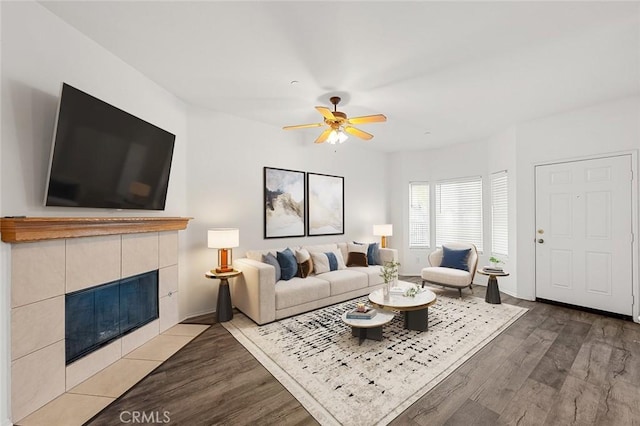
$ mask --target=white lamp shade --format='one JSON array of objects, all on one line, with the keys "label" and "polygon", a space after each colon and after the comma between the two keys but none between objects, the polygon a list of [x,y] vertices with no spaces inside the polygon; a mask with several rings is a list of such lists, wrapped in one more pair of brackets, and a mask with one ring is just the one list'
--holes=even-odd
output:
[{"label": "white lamp shade", "polygon": [[393,225],[391,224],[383,224],[379,225],[373,225],[373,235],[376,236],[392,236],[393,234]]},{"label": "white lamp shade", "polygon": [[208,230],[208,248],[233,248],[239,246],[239,229],[235,228],[217,228]]}]

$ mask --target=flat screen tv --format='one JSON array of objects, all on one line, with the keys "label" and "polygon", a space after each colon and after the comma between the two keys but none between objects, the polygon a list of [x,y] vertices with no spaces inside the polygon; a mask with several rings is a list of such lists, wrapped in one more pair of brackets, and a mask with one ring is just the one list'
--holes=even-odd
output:
[{"label": "flat screen tv", "polygon": [[175,135],[71,86],[63,82],[52,150],[45,199],[45,206],[63,206],[120,209],[163,210],[165,205],[175,139]]}]

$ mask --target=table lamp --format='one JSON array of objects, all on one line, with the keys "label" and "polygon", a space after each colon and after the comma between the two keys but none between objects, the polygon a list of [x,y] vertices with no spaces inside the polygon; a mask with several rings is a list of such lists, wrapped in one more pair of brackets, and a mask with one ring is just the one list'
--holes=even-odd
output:
[{"label": "table lamp", "polygon": [[233,272],[232,261],[232,248],[239,246],[239,229],[235,228],[216,228],[208,230],[208,248],[218,248],[218,267],[214,270],[217,273]]},{"label": "table lamp", "polygon": [[393,232],[393,224],[382,224],[380,225],[373,225],[373,236],[381,236],[381,248],[387,248],[386,239],[387,236],[392,236]]}]

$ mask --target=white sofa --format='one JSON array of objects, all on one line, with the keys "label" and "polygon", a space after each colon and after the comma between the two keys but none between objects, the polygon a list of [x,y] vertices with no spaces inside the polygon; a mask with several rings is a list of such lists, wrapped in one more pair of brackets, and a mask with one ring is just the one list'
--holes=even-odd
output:
[{"label": "white sofa", "polygon": [[[242,312],[260,325],[364,295],[382,287],[381,265],[359,266],[317,274],[313,273],[305,278],[295,277],[286,281],[275,281],[276,274],[274,266],[261,262],[262,256],[270,252],[275,255],[277,251],[283,251],[284,247],[279,249],[251,250],[246,252],[246,257],[233,260],[233,266],[243,274],[234,279],[231,288],[233,304]],[[311,252],[324,252],[340,250],[346,262],[348,257],[347,243],[300,246]],[[397,249],[379,248],[379,261],[383,264],[388,261],[398,261]],[[290,247],[295,250],[301,247]]]}]

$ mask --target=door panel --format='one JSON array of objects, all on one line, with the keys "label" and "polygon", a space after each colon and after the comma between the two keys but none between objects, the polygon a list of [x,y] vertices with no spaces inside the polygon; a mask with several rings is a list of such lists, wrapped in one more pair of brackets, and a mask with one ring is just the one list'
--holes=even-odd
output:
[{"label": "door panel", "polygon": [[632,315],[632,266],[631,223],[632,218],[631,193],[631,155],[611,157],[540,166],[536,167],[536,297],[627,315]]}]

